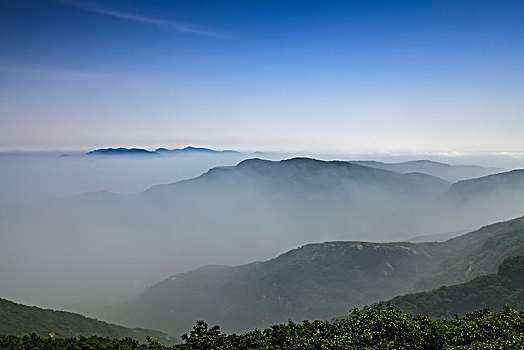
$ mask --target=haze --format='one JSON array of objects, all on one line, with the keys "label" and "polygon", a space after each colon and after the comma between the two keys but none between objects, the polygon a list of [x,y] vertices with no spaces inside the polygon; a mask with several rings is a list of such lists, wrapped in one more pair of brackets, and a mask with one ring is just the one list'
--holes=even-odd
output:
[{"label": "haze", "polygon": [[[424,163],[412,165],[420,170],[415,174],[412,167],[406,169],[407,174],[358,165],[346,162],[327,162],[306,158],[297,158],[280,162],[248,159],[232,167],[222,166],[237,163],[245,154],[228,155],[159,156],[149,160],[147,156],[90,156],[66,157],[25,155],[23,160],[34,176],[44,180],[42,187],[33,187],[37,194],[79,190],[87,186],[131,190],[129,194],[98,192],[21,204],[5,204],[0,207],[0,220],[2,224],[1,265],[0,275],[11,283],[2,285],[1,294],[12,299],[96,315],[106,304],[131,297],[167,276],[208,264],[238,264],[271,258],[285,251],[307,243],[331,240],[395,241],[417,236],[470,230],[495,221],[515,217],[521,213],[524,197],[520,187],[506,189],[505,181],[496,180],[487,193],[478,194],[466,188],[460,192],[452,190],[451,181],[420,173],[432,171]],[[457,180],[499,172],[503,169],[474,167],[463,169],[459,167],[448,174]],[[169,184],[168,177],[187,175],[213,163],[221,165],[192,180]],[[167,185],[156,185],[145,191],[135,189],[159,180]],[[433,163],[438,168],[450,166]],[[25,196],[36,195],[26,191]]]}]

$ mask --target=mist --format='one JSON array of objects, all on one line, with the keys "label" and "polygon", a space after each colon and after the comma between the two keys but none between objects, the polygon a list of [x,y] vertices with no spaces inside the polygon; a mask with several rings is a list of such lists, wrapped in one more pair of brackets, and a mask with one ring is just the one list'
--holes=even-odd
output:
[{"label": "mist", "polygon": [[[500,171],[524,167],[524,159],[519,156],[488,154],[490,155],[472,155],[458,156],[406,154],[402,155],[376,154],[332,154],[309,152],[294,153],[272,152],[253,152],[201,155],[184,155],[157,157],[92,157],[84,156],[85,152],[74,151],[20,152],[0,152],[0,204],[29,202],[39,200],[71,196],[86,192],[106,191],[120,193],[137,193],[155,185],[170,183],[199,176],[213,167],[235,165],[242,160],[255,157],[277,160],[301,156],[325,160],[356,160],[390,162],[403,162],[415,159],[424,159],[451,164],[475,164],[490,168],[495,167]],[[466,175],[457,179],[472,178]]]},{"label": "mist", "polygon": [[0,152],[0,204],[11,203],[17,203],[71,196],[86,192],[93,192],[104,191],[122,193],[133,193],[142,191],[154,185],[173,182],[198,176],[212,167],[222,165],[233,165],[252,155],[248,154],[236,153],[205,155],[185,155],[154,157],[136,157],[132,156],[120,157],[107,157],[85,156],[83,152],[64,152]]},{"label": "mist", "polygon": [[22,154],[4,155],[2,159],[2,184],[3,202],[36,201],[0,205],[1,240],[0,245],[0,278],[10,282],[0,285],[1,296],[26,303],[74,311],[96,316],[108,305],[135,296],[146,288],[169,276],[208,264],[235,265],[272,258],[283,252],[307,243],[335,240],[398,241],[417,236],[475,229],[485,224],[522,215],[524,205],[523,192],[515,192],[511,186],[502,191],[496,186],[500,181],[490,181],[491,190],[480,194],[441,178],[421,173],[401,173],[343,162],[326,162],[302,157],[278,162],[255,159],[242,161],[246,154],[146,158],[134,157],[60,157],[56,154],[30,155]]}]

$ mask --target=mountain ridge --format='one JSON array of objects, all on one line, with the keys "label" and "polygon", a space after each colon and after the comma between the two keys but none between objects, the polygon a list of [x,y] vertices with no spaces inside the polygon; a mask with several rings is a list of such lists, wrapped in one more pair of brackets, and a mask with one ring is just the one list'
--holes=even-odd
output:
[{"label": "mountain ridge", "polygon": [[[91,193],[65,199],[15,205],[0,205],[0,225],[2,229],[0,255],[13,263],[1,270],[2,278],[20,278],[26,287],[16,291],[8,285],[0,285],[0,293],[29,299],[39,303],[94,314],[92,310],[83,307],[94,297],[108,299],[127,298],[164,277],[211,263],[237,265],[254,260],[266,260],[282,252],[307,243],[339,240],[366,241],[391,241],[433,233],[458,231],[522,215],[524,208],[524,198],[508,195],[508,200],[502,197],[494,201],[479,196],[474,207],[445,194],[451,186],[449,182],[429,175],[405,174],[339,161],[328,162],[307,158],[296,158],[277,162],[258,159],[245,160],[236,166],[214,168],[198,177],[167,185],[158,185],[138,194]],[[61,268],[62,260],[72,250],[76,251],[74,266],[89,275],[95,288],[88,292],[78,287],[85,279]],[[71,302],[62,296],[67,286],[68,295],[76,295]],[[520,193],[520,182],[514,180],[513,192]],[[50,268],[63,274],[45,277]],[[38,281],[38,288],[46,293],[37,293],[31,281]],[[65,281],[58,290],[56,280]],[[427,280],[430,287],[439,281]],[[28,252],[22,258],[17,251]]]},{"label": "mountain ridge", "polygon": [[452,182],[474,178],[505,171],[504,169],[491,167],[487,168],[476,165],[452,165],[445,163],[423,159],[418,160],[412,160],[404,162],[394,163],[387,163],[375,161],[349,161],[356,164],[358,164],[383,169],[395,171],[402,173],[416,172],[420,172],[439,177]]},{"label": "mountain ridge", "polygon": [[162,148],[158,148],[154,151],[161,154],[178,153],[202,153],[215,154],[219,153],[226,154],[240,154],[241,152],[234,150],[216,150],[208,148],[202,147],[198,147],[188,146],[184,148],[172,149]]},{"label": "mountain ridge", "polygon": [[117,306],[114,316],[122,323],[153,326],[159,329],[174,331],[184,331],[197,319],[204,319],[209,322],[221,324],[226,331],[239,331],[257,328],[291,319],[329,319],[349,308],[361,306],[410,291],[430,290],[446,283],[460,283],[484,274],[493,273],[507,256],[524,254],[524,216],[509,221],[493,224],[442,243],[420,243],[398,242],[391,243],[349,242],[345,241],[308,244],[286,252],[272,259],[238,266],[207,266],[196,270],[174,275],[149,288],[138,297]]},{"label": "mountain ridge", "polygon": [[117,156],[121,155],[132,156],[160,156],[159,152],[149,151],[145,149],[135,148],[127,149],[129,148],[118,147],[120,148],[112,148],[98,149],[88,152],[84,155],[91,156]]},{"label": "mountain ridge", "polygon": [[[102,148],[89,151],[84,155],[93,156],[119,156],[124,155],[128,156],[132,155],[137,156],[151,156],[172,155],[195,154],[240,154],[242,153],[234,150],[216,150],[208,148],[200,147],[186,146],[188,147],[175,149],[159,148],[153,151],[142,148],[127,148],[123,147],[113,148]],[[69,156],[67,153],[61,156]]]}]

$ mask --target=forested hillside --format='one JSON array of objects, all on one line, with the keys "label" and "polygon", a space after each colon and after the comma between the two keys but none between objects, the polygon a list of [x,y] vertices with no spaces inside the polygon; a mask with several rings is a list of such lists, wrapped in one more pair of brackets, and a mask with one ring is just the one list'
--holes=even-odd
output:
[{"label": "forested hillside", "polygon": [[524,217],[491,225],[442,243],[408,243],[330,242],[306,245],[283,254],[271,260],[233,267],[225,266],[206,266],[190,272],[175,275],[149,288],[136,298],[118,305],[109,317],[123,324],[143,326],[162,330],[175,334],[188,330],[195,321],[200,319],[219,324],[228,332],[249,330],[292,319],[299,321],[305,319],[330,319],[334,316],[344,314],[348,307],[359,307],[402,294],[436,288],[444,284],[462,283],[479,276],[495,272],[504,259],[509,256],[524,255]]},{"label": "forested hillside", "polygon": [[164,344],[172,344],[176,342],[176,338],[168,336],[167,334],[154,330],[138,328],[128,328],[85,317],[81,315],[69,312],[57,311],[28,306],[15,303],[5,299],[0,299],[0,335],[7,335],[22,336],[34,333],[39,336],[46,338],[52,336],[58,338],[62,338],[95,336],[119,339],[130,337],[145,343],[148,336]]},{"label": "forested hillside", "polygon": [[432,291],[399,296],[392,299],[391,303],[404,311],[414,315],[421,314],[437,318],[450,318],[456,315],[461,315],[483,307],[488,307],[494,310],[502,310],[505,305],[510,305],[518,310],[524,310],[524,256],[506,258],[498,270],[498,274],[492,274],[479,276],[463,284],[448,286],[444,286]]}]

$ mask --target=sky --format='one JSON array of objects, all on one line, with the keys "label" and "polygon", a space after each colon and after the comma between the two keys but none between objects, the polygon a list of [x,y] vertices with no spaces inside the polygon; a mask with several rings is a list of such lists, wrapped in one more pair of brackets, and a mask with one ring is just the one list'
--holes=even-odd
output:
[{"label": "sky", "polygon": [[524,1],[511,0],[477,1],[198,1],[0,0],[0,150],[85,150],[104,147],[180,147],[188,144],[222,149],[356,153],[475,154],[524,155]]}]

